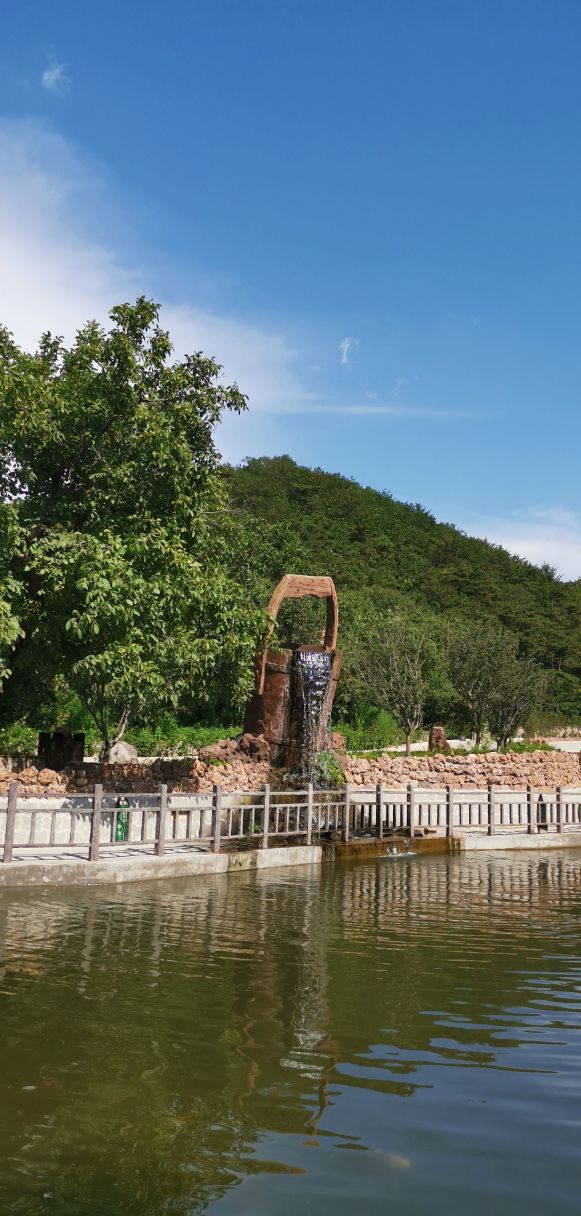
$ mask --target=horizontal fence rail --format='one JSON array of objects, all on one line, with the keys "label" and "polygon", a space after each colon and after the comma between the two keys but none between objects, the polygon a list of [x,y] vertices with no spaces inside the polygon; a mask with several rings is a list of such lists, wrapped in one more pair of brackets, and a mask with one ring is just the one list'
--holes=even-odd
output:
[{"label": "horizontal fence rail", "polygon": [[96,784],[93,796],[65,799],[59,806],[42,805],[41,801],[18,797],[18,782],[10,783],[5,810],[0,809],[0,840],[5,864],[13,860],[15,850],[61,851],[75,849],[92,862],[119,850],[149,850],[159,857],[176,846],[218,851],[227,848],[266,848],[301,842],[309,844],[329,839],[347,841],[352,837],[374,836],[380,839],[399,834],[411,837],[423,835],[461,837],[467,834],[566,833],[581,829],[581,788],[558,787],[552,791],[500,789],[492,785],[483,790],[425,789],[410,782],[405,789],[391,790],[381,784],[369,789],[347,785],[339,790],[315,790],[311,784],[300,790],[272,790],[268,784],[259,791],[224,793],[218,784],[207,795],[169,796],[166,784],[155,793],[122,795],[106,792]]}]

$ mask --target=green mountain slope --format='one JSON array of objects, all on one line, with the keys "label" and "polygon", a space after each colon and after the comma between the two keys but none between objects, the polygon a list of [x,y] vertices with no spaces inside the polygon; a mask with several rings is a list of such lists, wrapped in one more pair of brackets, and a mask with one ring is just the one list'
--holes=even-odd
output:
[{"label": "green mountain slope", "polygon": [[251,460],[239,468],[225,467],[224,472],[233,505],[261,520],[284,525],[297,535],[305,555],[305,572],[331,574],[340,594],[356,592],[374,597],[379,609],[403,598],[438,614],[471,619],[484,616],[496,619],[519,635],[523,650],[555,672],[550,693],[551,707],[570,716],[581,715],[581,582],[562,583],[548,567],[537,567],[493,544],[467,536],[449,524],[439,523],[420,506],[402,503],[383,493],[362,486],[341,476],[299,466],[287,456]]}]

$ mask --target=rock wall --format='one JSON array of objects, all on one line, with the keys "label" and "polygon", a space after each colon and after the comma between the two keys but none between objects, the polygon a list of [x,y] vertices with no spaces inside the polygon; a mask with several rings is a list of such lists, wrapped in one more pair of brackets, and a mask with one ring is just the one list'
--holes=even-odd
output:
[{"label": "rock wall", "polygon": [[510,753],[504,754],[493,752],[480,755],[427,757],[416,754],[409,757],[371,759],[348,757],[342,759],[346,780],[351,784],[368,786],[382,782],[390,788],[401,788],[411,781],[425,787],[434,786],[440,788],[450,785],[456,789],[473,789],[484,788],[491,783],[507,788],[524,788],[529,784],[540,790],[554,789],[557,785],[581,786],[581,773],[578,755],[573,753],[539,751],[523,754]]},{"label": "rock wall", "polygon": [[169,792],[209,792],[214,784],[221,784],[225,792],[240,790],[258,790],[268,779],[269,763],[254,757],[237,754],[228,759],[213,762],[189,758],[138,761],[128,764],[104,764],[89,761],[77,766],[68,766],[60,773],[50,769],[39,769],[34,763],[18,768],[9,761],[0,764],[0,796],[6,795],[10,781],[18,781],[18,798],[35,797],[61,797],[67,794],[91,793],[95,783],[101,783],[108,792],[143,793],[156,791],[161,783],[167,784]]},{"label": "rock wall", "polygon": [[[220,784],[225,792],[258,790],[269,779],[270,765],[265,759],[232,748],[210,758],[160,759],[108,765],[88,761],[81,765],[70,766],[59,773],[49,769],[40,769],[33,763],[23,767],[0,761],[0,796],[6,795],[10,781],[17,780],[19,797],[50,797],[92,792],[95,783],[102,783],[107,791],[143,793],[156,791],[161,783],[167,784],[170,792],[209,792],[214,784]],[[345,755],[339,757],[347,781],[352,785],[372,786],[382,781],[388,788],[403,788],[410,780],[424,787],[432,786],[442,788],[449,784],[456,789],[481,789],[492,783],[505,788],[524,788],[528,783],[540,790],[554,789],[558,785],[581,786],[581,773],[578,754],[539,751],[520,755],[514,753],[459,756],[420,756],[373,759],[358,759]]]}]

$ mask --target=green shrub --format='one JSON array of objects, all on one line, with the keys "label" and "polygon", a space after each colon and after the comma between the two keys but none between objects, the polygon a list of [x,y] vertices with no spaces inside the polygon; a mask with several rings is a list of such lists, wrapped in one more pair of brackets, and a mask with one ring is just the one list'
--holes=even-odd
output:
[{"label": "green shrub", "polygon": [[139,755],[143,756],[175,754],[180,755],[190,754],[221,739],[234,737],[242,733],[242,727],[238,725],[214,725],[198,724],[194,726],[180,726],[170,714],[161,716],[159,722],[154,726],[142,726],[128,729],[124,738],[136,747]]},{"label": "green shrub", "polygon": [[38,744],[38,731],[21,722],[17,722],[0,729],[0,755],[11,756],[17,754],[36,755]]},{"label": "green shrub", "polygon": [[336,757],[332,752],[324,751],[318,754],[315,766],[314,779],[314,783],[321,788],[326,789],[334,789],[339,788],[345,784],[345,778],[340,764]]},{"label": "green shrub", "polygon": [[404,734],[393,717],[390,713],[370,705],[360,705],[356,719],[353,723],[345,721],[339,723],[333,728],[345,737],[348,752],[369,749],[380,750],[385,748],[397,746],[404,741]]},{"label": "green shrub", "polygon": [[555,751],[556,749],[542,740],[528,739],[523,741],[511,742],[507,747],[500,750],[505,753],[512,752],[519,754],[529,753],[539,751]]}]

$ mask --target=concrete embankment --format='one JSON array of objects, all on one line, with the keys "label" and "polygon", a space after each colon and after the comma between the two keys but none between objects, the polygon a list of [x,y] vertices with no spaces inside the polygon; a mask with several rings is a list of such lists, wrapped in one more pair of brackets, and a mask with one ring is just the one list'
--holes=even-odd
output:
[{"label": "concrete embankment", "polygon": [[104,851],[102,859],[93,863],[62,848],[57,856],[48,856],[40,851],[32,858],[18,855],[12,863],[0,866],[0,888],[53,886],[57,885],[76,886],[112,885],[211,874],[224,874],[235,871],[321,864],[323,851],[320,845],[281,847],[268,850],[214,853],[183,848],[174,850],[159,858],[134,849],[119,857],[119,850]]},{"label": "concrete embankment", "polygon": [[495,837],[474,833],[451,837],[417,837],[412,840],[398,837],[395,841],[372,839],[355,839],[319,844],[214,853],[204,850],[196,851],[187,846],[177,846],[160,858],[131,847],[121,857],[118,849],[106,849],[98,862],[90,862],[77,851],[61,848],[55,856],[39,850],[31,857],[28,851],[17,852],[13,862],[0,866],[0,892],[5,889],[57,886],[115,886],[127,883],[145,882],[256,870],[316,865],[385,856],[389,848],[396,848],[398,853],[415,855],[460,854],[464,851],[497,851],[526,850],[541,851],[581,847],[581,834],[540,833],[532,836],[507,832]]}]

